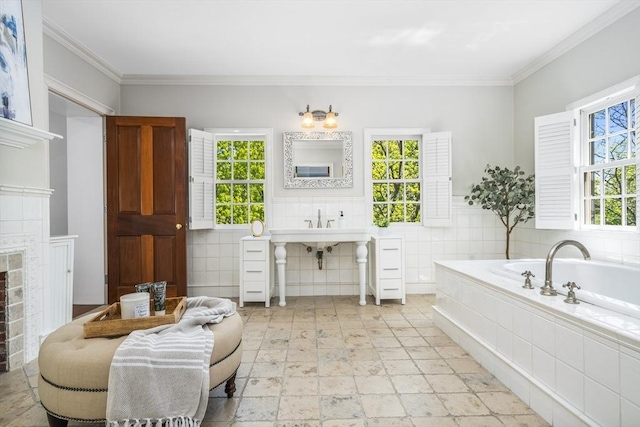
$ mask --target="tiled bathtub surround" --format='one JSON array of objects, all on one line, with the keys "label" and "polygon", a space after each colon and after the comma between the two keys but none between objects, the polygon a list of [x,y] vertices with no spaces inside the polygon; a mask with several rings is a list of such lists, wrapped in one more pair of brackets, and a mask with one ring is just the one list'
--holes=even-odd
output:
[{"label": "tiled bathtub surround", "polygon": [[437,279],[437,301],[434,310],[434,322],[547,421],[559,426],[599,425],[608,427],[640,425],[640,319],[622,315],[586,303],[575,306],[565,304],[562,297],[542,297],[538,291],[521,289],[522,282],[489,272],[491,261],[449,261],[438,266]]}]

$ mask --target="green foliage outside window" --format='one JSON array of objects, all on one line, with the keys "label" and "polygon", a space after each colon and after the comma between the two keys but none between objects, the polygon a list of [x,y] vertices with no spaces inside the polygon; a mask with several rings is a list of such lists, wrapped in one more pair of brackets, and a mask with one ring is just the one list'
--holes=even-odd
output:
[{"label": "green foliage outside window", "polygon": [[371,156],[372,166],[373,204],[373,224],[384,227],[391,223],[417,223],[421,222],[420,204],[421,200],[420,189],[419,141],[415,139],[408,139],[404,140],[372,140]]},{"label": "green foliage outside window", "polygon": [[256,219],[264,220],[265,160],[265,142],[261,140],[226,140],[217,142],[216,163],[216,224],[222,225],[247,224]]},{"label": "green foliage outside window", "polygon": [[591,113],[588,117],[588,163],[584,171],[585,223],[593,225],[636,226],[636,168],[635,159],[637,155],[636,137],[634,129],[635,123],[635,100],[631,98]]}]

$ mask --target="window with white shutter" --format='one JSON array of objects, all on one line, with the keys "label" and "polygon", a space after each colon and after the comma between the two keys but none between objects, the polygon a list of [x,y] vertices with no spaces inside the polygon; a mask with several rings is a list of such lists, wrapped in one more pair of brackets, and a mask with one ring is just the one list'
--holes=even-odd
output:
[{"label": "window with white shutter", "polygon": [[422,129],[366,129],[365,134],[366,149],[369,154],[369,160],[366,164],[366,194],[369,204],[371,219],[374,224],[381,225],[389,223],[404,224],[422,224],[426,226],[443,226],[451,224],[451,132],[431,133]]}]

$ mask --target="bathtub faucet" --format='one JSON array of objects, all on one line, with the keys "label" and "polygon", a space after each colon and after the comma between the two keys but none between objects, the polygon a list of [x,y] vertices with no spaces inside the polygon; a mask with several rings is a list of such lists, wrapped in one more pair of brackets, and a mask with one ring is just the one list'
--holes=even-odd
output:
[{"label": "bathtub faucet", "polygon": [[580,250],[585,260],[590,260],[591,258],[589,252],[584,245],[577,241],[573,240],[562,240],[551,247],[547,256],[545,266],[545,280],[544,285],[541,289],[540,294],[548,296],[552,296],[557,295],[557,291],[553,288],[552,277],[552,266],[554,258],[558,250],[562,247],[568,245],[574,246]]}]

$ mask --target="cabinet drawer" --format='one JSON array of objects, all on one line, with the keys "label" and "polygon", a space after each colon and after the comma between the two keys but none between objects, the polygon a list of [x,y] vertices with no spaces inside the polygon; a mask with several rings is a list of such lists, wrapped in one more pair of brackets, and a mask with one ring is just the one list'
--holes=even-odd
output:
[{"label": "cabinet drawer", "polygon": [[390,238],[388,239],[379,239],[377,243],[378,243],[382,253],[388,253],[396,251],[399,252],[402,246],[402,240],[398,238]]},{"label": "cabinet drawer", "polygon": [[389,260],[386,263],[383,259],[380,262],[378,274],[380,279],[398,279],[402,278],[401,263],[401,259],[395,260]]},{"label": "cabinet drawer", "polygon": [[244,241],[243,244],[243,257],[245,261],[263,260],[267,260],[267,250],[268,246],[262,241]]},{"label": "cabinet drawer", "polygon": [[244,283],[243,288],[243,297],[244,301],[253,302],[260,302],[265,301],[265,282],[255,282],[249,281]]},{"label": "cabinet drawer", "polygon": [[262,261],[244,261],[243,266],[243,281],[263,281],[263,284],[266,279],[266,263]]},{"label": "cabinet drawer", "polygon": [[379,281],[379,293],[380,299],[395,299],[402,298],[402,283],[401,279],[384,279]]}]

